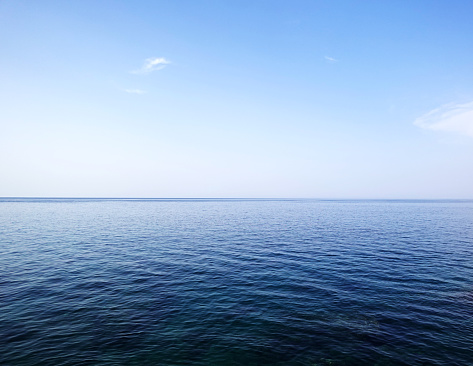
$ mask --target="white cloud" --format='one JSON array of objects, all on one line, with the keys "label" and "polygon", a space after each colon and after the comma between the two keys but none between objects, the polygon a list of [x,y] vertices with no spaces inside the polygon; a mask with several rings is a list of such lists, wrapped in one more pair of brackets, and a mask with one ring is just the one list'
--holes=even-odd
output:
[{"label": "white cloud", "polygon": [[167,65],[171,63],[171,62],[162,57],[158,58],[150,58],[146,59],[143,65],[140,69],[132,71],[132,73],[137,74],[145,74],[149,73],[153,71],[160,70],[167,66]]},{"label": "white cloud", "polygon": [[338,60],[332,57],[326,56],[324,56],[325,60],[326,60],[332,63],[338,62]]},{"label": "white cloud", "polygon": [[463,104],[451,103],[440,107],[429,112],[418,118],[414,122],[415,125],[422,128],[438,131],[443,131],[456,132],[473,137],[473,102]]},{"label": "white cloud", "polygon": [[146,92],[146,91],[139,89],[124,89],[122,90],[128,93],[137,94],[145,94]]}]

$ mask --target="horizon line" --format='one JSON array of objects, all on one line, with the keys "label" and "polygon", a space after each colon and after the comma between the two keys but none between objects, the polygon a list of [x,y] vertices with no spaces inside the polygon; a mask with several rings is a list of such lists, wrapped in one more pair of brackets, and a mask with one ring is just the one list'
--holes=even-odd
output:
[{"label": "horizon line", "polygon": [[305,197],[114,197],[84,196],[0,196],[0,200],[7,199],[87,199],[94,200],[92,199],[103,200],[269,200],[308,200],[331,201],[346,201],[350,200],[379,201],[473,201],[473,198],[327,198]]}]

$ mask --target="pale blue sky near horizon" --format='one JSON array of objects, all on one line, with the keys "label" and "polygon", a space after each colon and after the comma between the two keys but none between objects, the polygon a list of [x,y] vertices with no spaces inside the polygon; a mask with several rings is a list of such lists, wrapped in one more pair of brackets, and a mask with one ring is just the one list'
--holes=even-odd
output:
[{"label": "pale blue sky near horizon", "polygon": [[91,1],[0,0],[0,197],[135,197],[410,198],[416,199],[473,198],[473,2],[464,0],[374,1],[259,1],[255,0]]}]

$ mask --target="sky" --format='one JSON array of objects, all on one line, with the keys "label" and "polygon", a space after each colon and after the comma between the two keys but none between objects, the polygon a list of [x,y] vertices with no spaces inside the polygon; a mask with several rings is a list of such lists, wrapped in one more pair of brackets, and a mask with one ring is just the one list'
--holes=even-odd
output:
[{"label": "sky", "polygon": [[208,0],[130,1],[78,0],[62,1],[34,0],[0,0],[0,197],[176,197],[406,199],[473,199],[473,2],[469,0],[364,1],[316,0]]}]

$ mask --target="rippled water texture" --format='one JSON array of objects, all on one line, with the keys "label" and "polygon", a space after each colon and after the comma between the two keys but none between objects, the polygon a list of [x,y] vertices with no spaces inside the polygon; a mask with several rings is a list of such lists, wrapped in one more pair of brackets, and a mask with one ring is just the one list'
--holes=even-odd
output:
[{"label": "rippled water texture", "polygon": [[174,200],[1,199],[0,207],[0,363],[8,365],[391,365],[473,365],[473,201],[465,201]]}]

